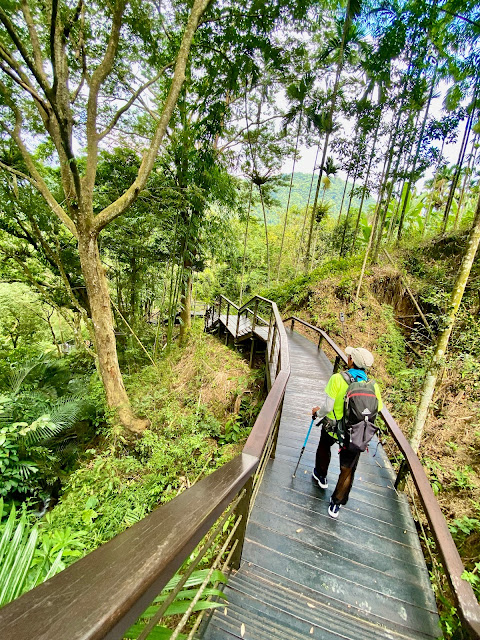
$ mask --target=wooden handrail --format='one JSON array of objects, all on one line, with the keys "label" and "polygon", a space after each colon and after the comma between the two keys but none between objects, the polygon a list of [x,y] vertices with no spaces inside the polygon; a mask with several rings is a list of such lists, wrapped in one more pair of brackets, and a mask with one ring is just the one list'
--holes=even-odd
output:
[{"label": "wooden handrail", "polygon": [[[241,454],[202,480],[125,531],[41,585],[0,609],[0,637],[4,640],[118,640],[139,617],[189,556],[206,533],[210,530],[226,507],[245,486],[256,470],[267,442],[276,423],[290,373],[287,336],[276,305],[270,301],[276,321],[280,345],[281,367]],[[238,306],[222,296],[219,303],[223,300],[239,311]]]},{"label": "wooden handrail", "polygon": [[[462,619],[475,639],[480,639],[480,606],[470,584],[461,577],[465,569],[455,544],[421,463],[402,431],[386,407],[379,412],[381,416],[405,459],[410,471],[431,530],[436,542],[442,562]],[[321,335],[345,364],[347,363],[347,356],[324,331],[295,316],[291,316],[284,321],[298,322]]]},{"label": "wooden handrail", "polygon": [[258,458],[243,453],[128,529],[52,578],[0,610],[0,637],[4,640],[92,640],[122,638],[124,633],[147,608],[254,472],[258,464]]}]

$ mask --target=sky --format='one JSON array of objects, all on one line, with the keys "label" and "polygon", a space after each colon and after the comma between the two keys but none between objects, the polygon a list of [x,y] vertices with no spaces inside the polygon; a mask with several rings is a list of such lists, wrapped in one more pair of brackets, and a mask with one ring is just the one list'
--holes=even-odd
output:
[{"label": "sky", "polygon": [[[295,163],[295,172],[304,173],[311,173],[315,161],[316,147],[309,148],[301,146],[300,150],[301,158]],[[444,155],[450,164],[454,164],[457,161],[464,129],[466,125],[466,118],[459,126],[457,141],[444,147]],[[447,87],[445,86],[440,86],[438,96],[433,98],[432,101],[429,114],[439,120],[445,113],[442,108],[443,101]],[[286,160],[282,168],[282,173],[291,174],[293,160],[291,158]],[[421,182],[427,180],[433,176],[434,168],[432,166],[426,173]],[[337,176],[344,180],[346,179],[346,172],[339,170]]]}]

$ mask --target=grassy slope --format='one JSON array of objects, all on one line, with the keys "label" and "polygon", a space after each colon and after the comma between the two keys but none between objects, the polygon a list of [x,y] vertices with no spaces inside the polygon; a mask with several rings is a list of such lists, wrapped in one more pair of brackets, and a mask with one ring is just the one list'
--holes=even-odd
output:
[{"label": "grassy slope", "polygon": [[148,367],[126,381],[135,408],[150,418],[152,427],[134,444],[125,442],[122,431],[117,428],[108,429],[99,439],[96,448],[90,451],[78,470],[69,477],[59,503],[48,515],[43,525],[47,532],[70,527],[73,532],[80,531],[82,553],[89,552],[143,517],[159,504],[170,500],[182,491],[232,458],[241,448],[247,433],[244,423],[253,424],[255,414],[260,405],[261,374],[250,370],[245,360],[236,352],[227,348],[213,336],[204,334],[198,323],[188,344],[182,348],[176,346],[156,367]]}]

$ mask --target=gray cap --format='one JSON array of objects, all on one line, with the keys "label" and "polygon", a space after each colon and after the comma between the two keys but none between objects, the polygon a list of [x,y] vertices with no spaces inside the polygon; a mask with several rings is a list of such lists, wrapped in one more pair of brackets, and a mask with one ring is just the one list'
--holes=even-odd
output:
[{"label": "gray cap", "polygon": [[358,368],[362,369],[366,369],[372,366],[374,361],[374,357],[371,352],[364,348],[354,348],[350,346],[345,347],[345,353],[351,356],[354,363]]}]

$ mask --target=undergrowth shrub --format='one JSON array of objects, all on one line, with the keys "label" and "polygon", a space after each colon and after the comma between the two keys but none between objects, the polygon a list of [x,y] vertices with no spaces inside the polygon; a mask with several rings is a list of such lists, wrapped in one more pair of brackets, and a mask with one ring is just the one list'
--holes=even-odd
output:
[{"label": "undergrowth shrub", "polygon": [[383,333],[378,337],[377,344],[378,353],[382,356],[387,372],[393,377],[400,377],[401,372],[405,371],[405,339],[401,332],[395,324],[393,308],[389,305],[382,305],[382,314],[385,324]]},{"label": "undergrowth shrub", "polygon": [[82,466],[71,474],[65,484],[61,500],[48,516],[48,531],[68,528],[86,530],[85,552],[91,551],[145,516],[158,505],[169,501],[182,491],[232,458],[240,449],[261,406],[260,383],[262,374],[249,369],[248,365],[235,350],[225,348],[216,338],[203,333],[201,325],[197,324],[193,329],[191,338],[185,346],[173,345],[169,353],[164,353],[157,365],[145,368],[137,374],[125,377],[135,411],[151,418],[151,427],[145,431],[140,439],[132,443],[112,418],[109,426],[104,426],[94,446],[86,452]]}]

